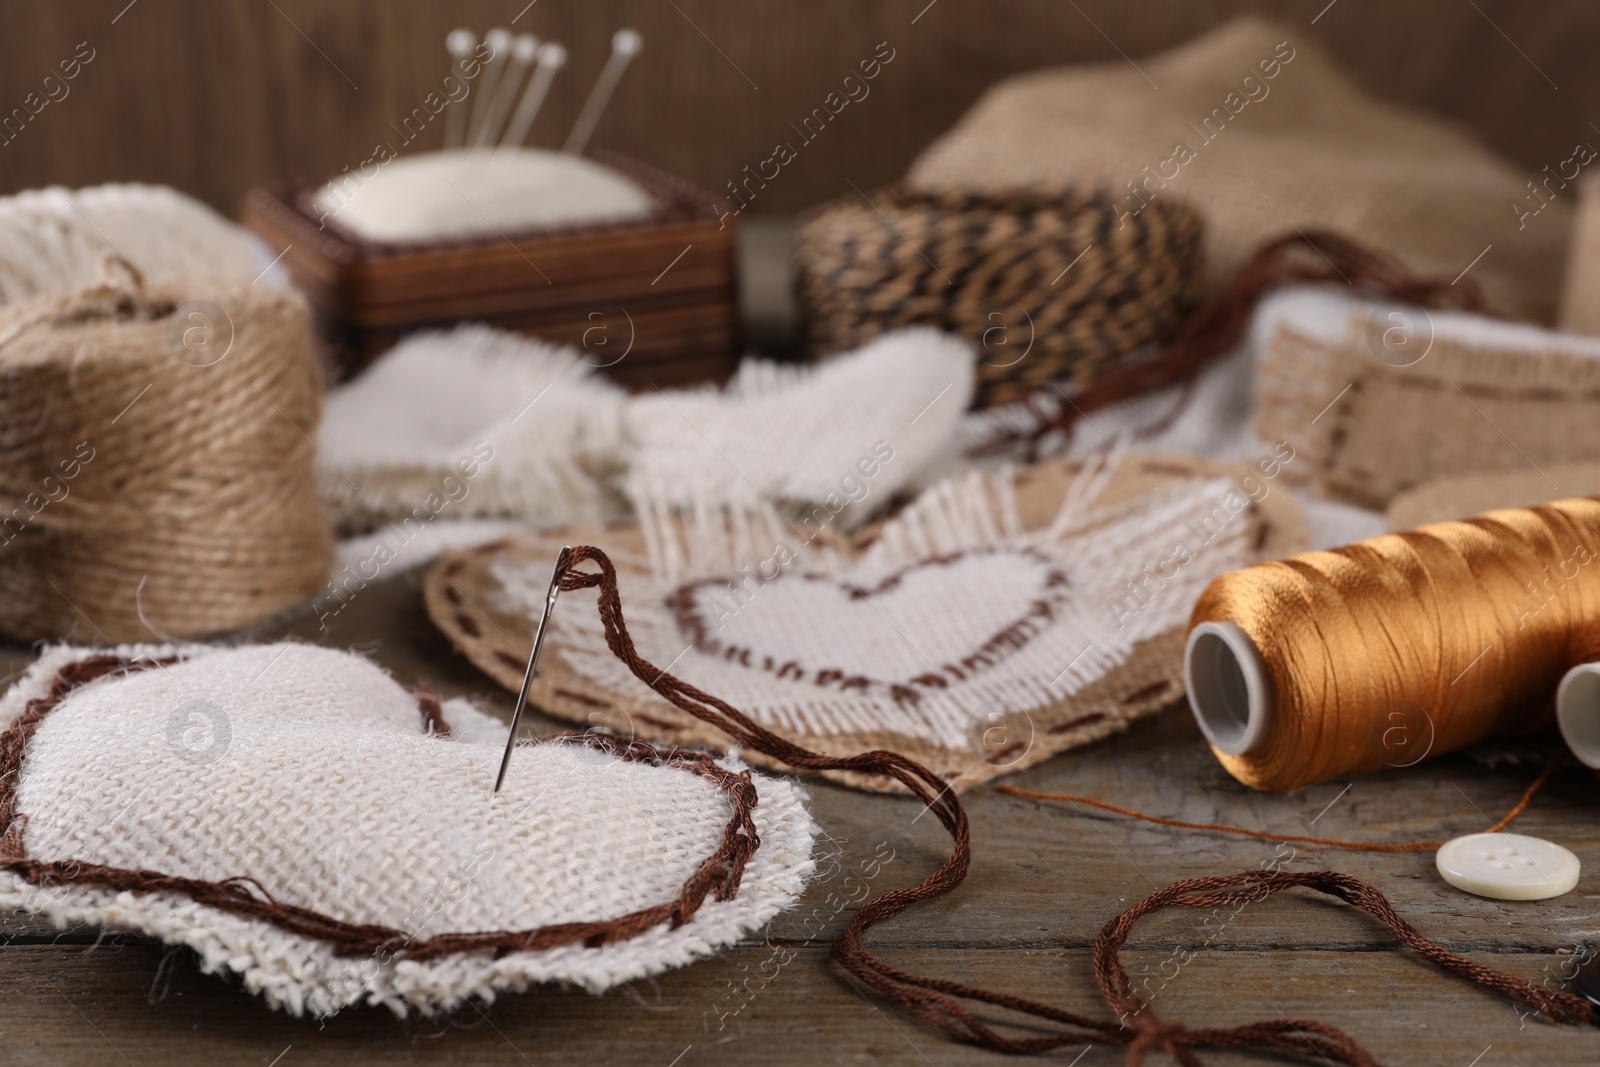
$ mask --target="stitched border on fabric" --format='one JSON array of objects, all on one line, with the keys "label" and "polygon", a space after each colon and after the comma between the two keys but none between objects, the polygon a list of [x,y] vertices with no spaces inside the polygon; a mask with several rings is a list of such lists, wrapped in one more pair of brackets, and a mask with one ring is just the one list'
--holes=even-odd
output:
[{"label": "stitched border on fabric", "polygon": [[[626,761],[683,769],[713,782],[730,799],[733,810],[718,849],[703,861],[684,884],[677,898],[608,920],[552,924],[526,930],[445,933],[418,940],[393,927],[347,922],[304,907],[277,902],[255,879],[244,876],[215,881],[67,860],[42,861],[28,856],[23,841],[27,815],[16,810],[16,793],[27,744],[47,715],[76,690],[97,680],[170,665],[178,658],[137,660],[104,653],[72,662],[57,672],[44,696],[34,698],[0,734],[0,866],[41,887],[77,885],[138,893],[173,892],[227,913],[266,921],[287,932],[331,943],[339,956],[384,952],[420,961],[466,952],[490,950],[498,956],[517,951],[543,951],[575,943],[596,947],[633,938],[665,922],[675,928],[691,921],[708,895],[721,902],[735,898],[747,862],[760,845],[752,815],[757,799],[750,771],[733,772],[717,764],[711,755],[674,749],[663,751],[641,742],[598,733],[555,735],[538,739],[535,744],[570,743],[593,747]],[[423,725],[438,735],[449,735],[436,695],[415,689]]]}]

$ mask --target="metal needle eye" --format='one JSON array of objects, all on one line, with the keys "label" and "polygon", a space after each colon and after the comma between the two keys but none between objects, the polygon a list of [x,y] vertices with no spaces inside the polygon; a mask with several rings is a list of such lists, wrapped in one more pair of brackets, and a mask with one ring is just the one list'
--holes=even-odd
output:
[{"label": "metal needle eye", "polygon": [[536,669],[544,637],[560,590],[559,580],[571,546],[563,546],[559,552],[548,590],[542,615],[537,628],[522,684],[515,704],[508,737],[494,788],[495,794],[500,791],[507,773],[517,734],[521,716]]}]

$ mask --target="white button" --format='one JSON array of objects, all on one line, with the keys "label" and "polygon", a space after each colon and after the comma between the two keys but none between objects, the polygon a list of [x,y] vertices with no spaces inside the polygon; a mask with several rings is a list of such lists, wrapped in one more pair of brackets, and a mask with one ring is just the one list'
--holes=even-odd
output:
[{"label": "white button", "polygon": [[1566,894],[1576,886],[1580,873],[1580,861],[1566,848],[1538,838],[1514,833],[1481,833],[1457,838],[1444,844],[1436,855],[1437,868],[1447,882],[1463,891],[1490,898],[1508,900],[1538,900]]}]

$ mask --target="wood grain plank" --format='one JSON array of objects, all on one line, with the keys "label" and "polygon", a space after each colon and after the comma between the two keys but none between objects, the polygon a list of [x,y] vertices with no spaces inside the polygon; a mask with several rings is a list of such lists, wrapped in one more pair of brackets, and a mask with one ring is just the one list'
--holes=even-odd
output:
[{"label": "wood grain plank", "polygon": [[[0,1056],[31,1063],[47,1049],[49,1062],[62,1065],[251,1063],[317,1064],[634,1064],[658,1067],[724,1064],[972,1064],[997,1062],[993,1054],[944,1040],[888,1004],[881,1007],[843,978],[823,949],[746,946],[693,966],[598,996],[543,987],[443,1019],[400,1021],[381,1008],[351,1010],[322,1023],[274,1013],[232,983],[200,974],[191,953],[110,941],[91,950],[16,946],[0,949]],[[1399,953],[1259,952],[1203,952],[1151,996],[1154,1009],[1189,1026],[1228,1025],[1281,1018],[1322,1020],[1344,1029],[1387,1064],[1455,1066],[1536,1063],[1543,1067],[1593,1064],[1596,1036],[1589,1027],[1557,1027],[1523,1015],[1509,1002]],[[1076,950],[1014,951],[964,948],[885,954],[892,962],[1010,990],[1100,1018],[1108,1014],[1094,985],[1086,953]],[[1559,956],[1473,957],[1535,979],[1562,968]],[[1046,1062],[1121,1065],[1125,1054],[1119,1049],[1072,1047]],[[1161,974],[1169,953],[1149,950],[1125,956],[1131,974]],[[1216,1052],[1205,1057],[1211,1067],[1268,1063],[1258,1056]]]},{"label": "wood grain plank", "polygon": [[[785,212],[823,200],[891,181],[990,84],[1006,75],[1064,63],[1138,60],[1246,12],[1279,19],[1296,41],[1323,46],[1377,95],[1418,106],[1464,126],[1536,174],[1593,135],[1584,109],[1600,87],[1600,70],[1587,53],[1600,28],[1600,8],[1571,0],[1530,6],[1512,0],[1302,3],[1285,0],[1083,0],[1071,5],[1022,0],[894,0],[864,7],[848,0],[747,4],[724,0],[616,0],[597,10],[572,0],[544,0],[524,11],[511,28],[564,42],[572,54],[534,128],[531,144],[560,145],[608,53],[612,31],[634,25],[646,42],[592,141],[721,192],[769,157],[778,141],[793,141],[798,157],[754,196],[751,213]],[[381,141],[402,152],[442,144],[442,122],[435,121],[410,145],[396,127],[444,78],[443,36],[459,24],[483,30],[510,21],[522,6],[482,0],[354,0],[334,5],[305,0],[221,4],[199,0],[87,0],[71,4],[10,4],[0,42],[0,111],[10,112],[82,40],[97,52],[61,102],[48,104],[0,153],[0,191],[123,180],[162,182],[193,192],[231,215],[248,188],[272,181],[317,181],[359,166]],[[866,96],[806,143],[791,129],[885,40],[896,52]]]}]

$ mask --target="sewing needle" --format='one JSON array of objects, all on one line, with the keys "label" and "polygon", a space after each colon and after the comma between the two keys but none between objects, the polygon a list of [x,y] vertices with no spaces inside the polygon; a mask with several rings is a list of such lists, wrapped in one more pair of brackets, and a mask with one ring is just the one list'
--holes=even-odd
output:
[{"label": "sewing needle", "polygon": [[523,681],[515,704],[508,737],[494,788],[496,794],[500,791],[507,773],[517,734],[520,719],[536,669],[544,637],[560,590],[559,581],[570,547],[564,545],[559,552],[548,590],[542,615],[538,625]]}]

